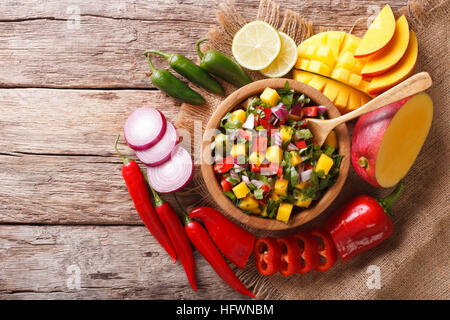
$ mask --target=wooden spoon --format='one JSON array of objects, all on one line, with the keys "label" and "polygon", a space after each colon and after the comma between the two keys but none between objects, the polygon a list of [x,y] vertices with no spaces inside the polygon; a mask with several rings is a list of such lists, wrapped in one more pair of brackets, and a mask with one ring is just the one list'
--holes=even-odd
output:
[{"label": "wooden spoon", "polygon": [[327,120],[311,119],[307,120],[308,127],[313,134],[315,143],[322,146],[329,134],[336,126],[370,112],[390,104],[428,89],[432,84],[432,80],[430,76],[427,72],[421,72],[411,77],[373,99],[359,108],[351,112],[336,118]]}]

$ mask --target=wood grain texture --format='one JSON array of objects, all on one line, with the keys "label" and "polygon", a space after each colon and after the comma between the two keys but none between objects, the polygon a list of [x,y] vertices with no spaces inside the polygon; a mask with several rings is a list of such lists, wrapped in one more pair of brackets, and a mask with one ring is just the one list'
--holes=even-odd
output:
[{"label": "wood grain texture", "polygon": [[[207,33],[210,25],[215,23],[215,3],[211,1],[182,1],[168,0],[147,1],[143,0],[127,3],[121,0],[107,1],[30,1],[19,5],[17,1],[7,0],[0,3],[0,83],[0,87],[44,87],[67,88],[152,88],[148,77],[149,69],[142,51],[150,48],[185,54],[190,58],[195,58],[194,42]],[[378,1],[334,0],[327,1],[315,0],[306,1],[301,0],[282,3],[282,9],[290,9],[301,13],[306,19],[313,20],[317,26],[327,27],[347,31],[357,22],[356,34],[360,34],[365,27],[365,20],[382,4]],[[259,0],[246,1],[240,0],[235,3],[246,17],[255,18]],[[394,10],[404,4],[404,0],[391,1]],[[168,67],[160,58],[155,59],[157,67]]]},{"label": "wood grain texture", "polygon": [[[114,137],[121,130],[127,115],[140,105],[156,106],[173,122],[176,118],[180,104],[153,88],[148,78],[148,67],[142,52],[148,48],[181,53],[195,59],[194,43],[215,23],[216,2],[208,0],[98,0],[69,0],[28,1],[2,0],[0,4],[0,88],[0,101],[3,111],[0,117],[0,290],[0,299],[156,299],[234,299],[242,297],[223,283],[200,256],[196,254],[200,291],[196,294],[190,289],[180,264],[173,266],[143,226],[133,208],[120,174],[120,162],[111,149]],[[380,0],[350,0],[334,1],[310,0],[280,1],[282,8],[297,11],[317,25],[347,31],[359,20],[355,33],[361,35],[366,17],[372,14],[368,9],[385,4]],[[67,267],[77,265],[81,272],[81,290],[70,290],[67,286]],[[234,0],[244,15],[251,20],[256,16],[259,0]],[[407,0],[395,0],[389,2],[395,10],[405,4]],[[168,67],[160,58],[155,59],[156,67]],[[132,154],[122,143],[121,148],[128,155]],[[188,196],[181,200],[188,204],[192,197]]]},{"label": "wood grain texture", "polygon": [[[195,252],[198,292],[194,292],[190,286],[180,263],[173,265],[169,256],[149,234],[145,227],[120,226],[116,227],[74,226],[0,226],[0,299],[212,299],[241,299],[242,297],[226,285],[213,271],[204,258]],[[76,274],[80,275],[79,290],[74,281]]]}]

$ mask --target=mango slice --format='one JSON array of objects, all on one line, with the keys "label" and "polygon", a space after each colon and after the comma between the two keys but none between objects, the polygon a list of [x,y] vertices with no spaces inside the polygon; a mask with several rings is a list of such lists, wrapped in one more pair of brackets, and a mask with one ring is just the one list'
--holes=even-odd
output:
[{"label": "mango slice", "polygon": [[334,103],[341,113],[345,113],[350,112],[358,108],[372,99],[364,93],[351,87],[337,81],[312,73],[300,70],[293,70],[293,79],[312,86],[323,93],[329,99]]},{"label": "mango slice", "polygon": [[[369,82],[362,79],[361,72],[366,62],[366,59],[355,59],[354,54],[356,49],[360,43],[360,39],[350,34],[338,31],[330,31],[317,34],[309,38],[301,43],[298,48],[298,59],[295,68],[329,77],[338,81],[344,83],[361,91],[366,92]],[[324,83],[314,79],[313,86],[322,91]]]},{"label": "mango slice", "polygon": [[365,34],[354,54],[355,58],[361,58],[366,57],[373,54],[377,52],[383,48],[389,43],[393,36],[395,31],[396,25],[395,19],[392,11],[389,5],[386,5],[380,12],[375,19]]},{"label": "mango slice", "polygon": [[362,74],[363,78],[372,77],[379,75],[393,68],[398,61],[403,57],[407,49],[409,41],[409,29],[408,22],[403,14],[396,22],[396,26],[393,38],[384,48],[369,57],[367,62],[362,70]]},{"label": "mango slice", "polygon": [[372,79],[368,87],[369,94],[379,94],[389,89],[407,78],[414,70],[415,66],[417,62],[418,50],[418,44],[417,39],[414,32],[410,29],[409,36],[409,43],[405,53],[398,63],[390,70]]}]

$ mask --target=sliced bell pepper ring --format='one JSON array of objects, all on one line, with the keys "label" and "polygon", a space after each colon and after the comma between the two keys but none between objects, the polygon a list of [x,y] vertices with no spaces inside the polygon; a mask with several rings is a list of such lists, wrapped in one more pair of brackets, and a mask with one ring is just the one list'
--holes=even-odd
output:
[{"label": "sliced bell pepper ring", "polygon": [[232,185],[228,180],[224,179],[221,182],[221,184],[223,191],[228,192],[226,191],[231,191],[232,189]]},{"label": "sliced bell pepper ring", "polygon": [[254,250],[255,262],[257,270],[261,275],[270,275],[274,274],[280,270],[281,260],[281,250],[280,246],[278,242],[275,238],[269,237],[261,238],[256,240]]},{"label": "sliced bell pepper ring", "polygon": [[316,117],[318,113],[318,107],[316,106],[312,106],[308,107],[305,107],[302,109],[305,117]]},{"label": "sliced bell pepper ring", "polygon": [[319,228],[315,228],[311,230],[310,229],[309,233],[319,239],[317,242],[318,246],[319,264],[315,269],[322,272],[327,270],[335,264],[337,260],[337,255],[336,248],[329,232],[324,229]]},{"label": "sliced bell pepper ring", "polygon": [[289,276],[295,273],[299,272],[302,266],[301,261],[298,257],[300,256],[300,248],[298,242],[296,238],[292,236],[286,236],[277,239],[281,249],[281,258],[280,273],[284,276]]},{"label": "sliced bell pepper ring", "polygon": [[304,274],[315,269],[319,264],[319,257],[317,251],[317,242],[315,238],[310,234],[306,232],[301,232],[294,235],[298,242],[300,249],[300,254],[298,258],[301,263],[301,266],[297,273]]}]

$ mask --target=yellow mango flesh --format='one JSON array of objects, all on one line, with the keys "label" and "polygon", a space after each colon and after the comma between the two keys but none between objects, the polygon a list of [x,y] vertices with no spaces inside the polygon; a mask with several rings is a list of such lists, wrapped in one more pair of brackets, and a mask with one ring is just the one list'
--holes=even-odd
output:
[{"label": "yellow mango flesh", "polygon": [[414,32],[411,29],[409,32],[409,41],[408,46],[405,53],[398,63],[390,70],[384,73],[379,76],[372,78],[370,83],[368,89],[369,94],[379,94],[391,88],[402,81],[406,79],[413,71],[417,62],[418,50],[418,46],[417,39]]},{"label": "yellow mango flesh", "polygon": [[257,200],[249,196],[247,196],[240,202],[239,207],[242,209],[257,214],[261,213],[261,211],[259,207],[259,204]]},{"label": "yellow mango flesh", "polygon": [[362,77],[372,77],[383,73],[393,68],[398,61],[402,58],[405,53],[408,46],[410,33],[408,23],[404,15],[402,15],[396,22],[396,26],[393,38],[391,40],[385,47],[369,57],[367,62],[362,70]]},{"label": "yellow mango flesh", "polygon": [[276,219],[283,222],[287,223],[289,220],[293,207],[293,205],[289,203],[281,203],[278,209]]},{"label": "yellow mango flesh", "polygon": [[363,37],[358,47],[355,52],[355,57],[362,58],[370,55],[375,53],[385,47],[389,42],[392,38],[394,34],[396,25],[394,16],[392,11],[389,5],[386,5],[380,12],[375,19]]},{"label": "yellow mango flesh", "polygon": [[275,90],[271,88],[266,88],[261,95],[260,98],[262,101],[268,104],[272,107],[275,106],[279,98],[280,98],[276,90]]},{"label": "yellow mango flesh", "polygon": [[245,182],[241,182],[232,189],[233,192],[238,199],[244,198],[250,191]]},{"label": "yellow mango flesh", "polygon": [[334,103],[341,113],[346,113],[354,110],[358,108],[369,101],[370,101],[370,97],[358,90],[339,82],[319,75],[300,70],[293,70],[293,78],[297,80],[312,86],[323,93],[329,99]]},{"label": "yellow mango flesh", "polygon": [[425,93],[421,93],[408,100],[399,110],[393,118],[385,132],[377,154],[375,172],[376,179],[380,186],[385,187],[391,187],[397,184],[407,173],[410,169],[422,147],[428,134],[431,125],[433,114],[433,103],[430,97]]},{"label": "yellow mango flesh", "polygon": [[[338,31],[329,31],[320,33],[309,38],[301,43],[298,47],[298,59],[295,68],[332,78],[364,92],[367,88],[369,83],[362,79],[361,72],[365,63],[365,59],[358,59],[354,58],[354,53],[360,42],[360,39],[350,34]],[[316,78],[312,82],[311,86],[322,91],[324,83]]]}]

